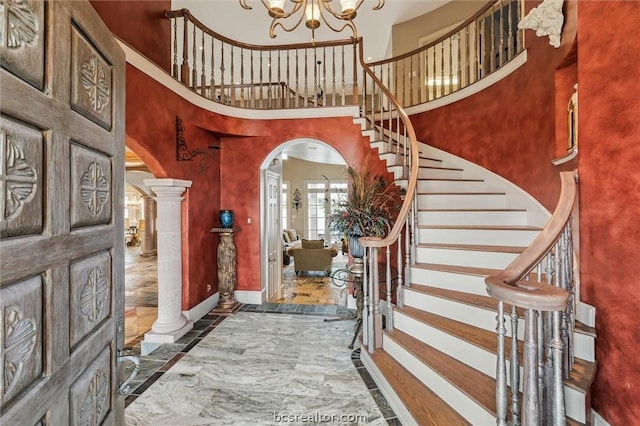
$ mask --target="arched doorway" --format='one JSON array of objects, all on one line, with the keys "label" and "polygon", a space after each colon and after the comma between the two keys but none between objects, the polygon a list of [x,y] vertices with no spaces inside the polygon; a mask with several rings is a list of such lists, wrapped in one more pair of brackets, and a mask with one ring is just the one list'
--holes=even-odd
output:
[{"label": "arched doorway", "polygon": [[[149,188],[144,185],[143,180],[155,177],[147,170],[143,170],[146,166],[134,164],[128,160],[125,175],[124,223],[125,243],[125,346],[134,346],[151,327],[157,318],[158,302],[157,261],[156,253],[155,220],[156,214],[155,201]],[[127,157],[131,156],[129,151]]]},{"label": "arched doorway", "polygon": [[[332,200],[346,189],[346,161],[336,150],[324,142],[314,139],[294,139],[280,145],[269,154],[261,166],[261,288],[262,302],[308,304],[336,304],[341,296],[331,288],[330,277],[322,270],[299,270],[303,266],[302,252],[292,250],[301,248],[302,240],[323,240],[321,248],[336,254],[328,260],[330,268],[335,269],[347,261],[342,253],[338,236],[330,234],[327,220]],[[294,253],[299,255],[299,261],[296,265]],[[286,231],[294,235],[286,239]]]}]

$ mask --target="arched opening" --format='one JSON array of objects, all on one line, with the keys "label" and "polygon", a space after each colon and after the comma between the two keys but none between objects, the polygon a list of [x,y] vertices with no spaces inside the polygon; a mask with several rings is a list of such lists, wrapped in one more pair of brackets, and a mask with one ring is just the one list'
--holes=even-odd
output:
[{"label": "arched opening", "polygon": [[[261,166],[261,302],[285,304],[320,305],[344,304],[346,297],[339,288],[332,285],[331,272],[346,266],[347,254],[342,252],[341,236],[331,232],[327,219],[332,206],[346,189],[346,161],[339,152],[329,145],[317,139],[300,138],[285,142],[268,154]],[[309,249],[313,243],[317,247]]]},{"label": "arched opening", "polygon": [[127,149],[126,162],[124,212],[125,254],[125,336],[124,340],[125,346],[133,346],[141,340],[145,332],[149,331],[157,317],[158,303],[158,288],[155,225],[156,210],[153,195],[150,189],[144,185],[144,179],[155,178],[146,166],[131,150]]}]

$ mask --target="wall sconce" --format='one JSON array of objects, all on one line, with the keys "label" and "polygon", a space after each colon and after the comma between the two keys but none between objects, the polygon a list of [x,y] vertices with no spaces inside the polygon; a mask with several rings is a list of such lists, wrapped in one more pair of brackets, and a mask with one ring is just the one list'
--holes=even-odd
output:
[{"label": "wall sconce", "polygon": [[298,209],[302,207],[302,199],[300,191],[297,188],[294,192],[293,197],[293,206],[298,212]]}]

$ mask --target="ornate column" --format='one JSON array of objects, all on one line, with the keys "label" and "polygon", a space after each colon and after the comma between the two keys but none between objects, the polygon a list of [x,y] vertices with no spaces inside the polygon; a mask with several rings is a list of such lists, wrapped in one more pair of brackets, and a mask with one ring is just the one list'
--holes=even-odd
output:
[{"label": "ornate column", "polygon": [[182,280],[181,213],[182,195],[186,189],[191,186],[192,181],[173,179],[145,179],[144,183],[156,194],[157,212],[158,273],[158,318],[154,323],[151,331],[146,333],[142,346],[142,355],[146,355],[162,343],[173,343],[189,331],[193,326],[193,322],[186,319],[182,312]]},{"label": "ornate column", "polygon": [[218,277],[218,289],[220,298],[217,307],[211,312],[220,313],[231,313],[239,304],[235,301],[234,293],[237,281],[236,262],[236,248],[233,239],[233,235],[241,229],[238,226],[233,228],[214,228],[210,231],[219,234],[220,238],[217,251]]},{"label": "ornate column", "polygon": [[142,198],[143,200],[143,207],[145,222],[144,234],[142,237],[142,251],[141,256],[148,257],[156,254],[155,240],[156,224],[156,215],[154,207],[155,201],[153,196],[145,194]]}]

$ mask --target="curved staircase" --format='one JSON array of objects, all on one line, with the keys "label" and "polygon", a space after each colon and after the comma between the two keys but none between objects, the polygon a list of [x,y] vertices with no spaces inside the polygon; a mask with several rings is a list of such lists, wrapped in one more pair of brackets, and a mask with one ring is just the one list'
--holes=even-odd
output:
[{"label": "curved staircase", "polygon": [[[480,167],[420,143],[420,167],[417,191],[417,231],[414,261],[407,274],[408,284],[399,296],[404,305],[393,309],[393,331],[384,331],[382,347],[372,352],[362,351],[361,358],[404,425],[453,425],[462,424],[485,425],[496,424],[496,318],[498,301],[487,295],[484,279],[501,271],[526,248],[540,232],[551,214],[518,188]],[[595,335],[592,325],[577,322],[574,335],[576,361],[569,378],[565,380],[566,421],[570,424],[590,424],[589,390],[595,371],[594,343]],[[389,143],[372,141],[400,186],[404,184],[401,166],[395,166],[396,154],[385,149]],[[511,306],[505,306],[505,322],[510,323]],[[518,331],[518,344],[522,350],[523,326]],[[510,337],[507,337],[506,352],[511,348]]]}]

